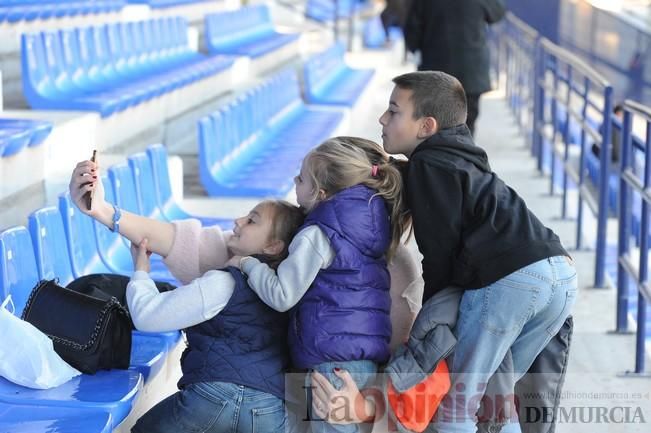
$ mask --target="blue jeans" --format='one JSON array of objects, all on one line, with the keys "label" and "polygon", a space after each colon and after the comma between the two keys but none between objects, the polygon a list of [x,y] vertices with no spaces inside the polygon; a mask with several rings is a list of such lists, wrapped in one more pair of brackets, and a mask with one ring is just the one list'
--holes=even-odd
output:
[{"label": "blue jeans", "polygon": [[203,382],[190,385],[161,401],[141,417],[131,431],[135,433],[178,433],[182,432],[205,433],[275,433],[284,431],[286,420],[285,405],[283,401],[274,395],[247,387],[225,382]]},{"label": "blue jeans", "polygon": [[[488,380],[497,369],[510,348],[514,366],[514,381],[519,380],[527,371],[536,357],[558,331],[568,316],[576,298],[577,290],[576,271],[570,258],[558,256],[539,261],[523,268],[484,288],[464,292],[459,308],[459,315],[455,330],[458,342],[449,363],[452,385],[448,395],[439,408],[433,426],[438,433],[476,432],[476,414]],[[516,414],[510,412],[511,419],[501,432],[516,432],[520,430]],[[496,400],[492,406],[496,407],[501,403]]]},{"label": "blue jeans", "polygon": [[[360,389],[362,389],[373,384],[378,370],[377,364],[371,361],[348,361],[346,362],[328,362],[317,365],[312,371],[316,371],[324,375],[336,389],[341,389],[343,382],[334,372],[335,368],[348,371]],[[312,433],[363,433],[370,432],[373,426],[371,423],[361,424],[350,424],[344,425],[334,424],[330,424],[322,420],[315,416],[310,416]],[[311,382],[311,375],[307,374],[305,382],[307,393],[307,409],[311,412],[312,403]]]}]

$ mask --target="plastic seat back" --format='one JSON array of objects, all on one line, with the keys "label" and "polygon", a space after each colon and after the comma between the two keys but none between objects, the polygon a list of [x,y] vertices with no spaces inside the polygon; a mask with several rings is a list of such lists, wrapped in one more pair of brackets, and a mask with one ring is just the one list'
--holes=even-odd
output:
[{"label": "plastic seat back", "polygon": [[32,290],[39,281],[38,272],[32,245],[31,237],[28,231],[25,227],[19,226],[10,228],[0,233],[0,281],[2,288],[3,301],[8,294],[12,294],[12,299],[15,306],[15,314],[20,317]]},{"label": "plastic seat back", "polygon": [[169,175],[169,171],[167,157],[167,152],[165,148],[162,144],[157,144],[147,147],[147,153],[150,159],[154,176],[159,207],[164,208],[172,199],[171,181]]},{"label": "plastic seat back", "polygon": [[59,210],[62,220],[68,248],[69,259],[74,277],[77,278],[90,273],[97,273],[108,272],[108,270],[103,264],[97,253],[97,247],[93,225],[93,220],[88,216],[79,211],[76,206],[72,203],[69,193],[65,192],[59,196],[58,203]]},{"label": "plastic seat back", "polygon": [[61,215],[59,211],[55,206],[37,209],[28,217],[28,226],[32,239],[37,267],[40,279],[50,279],[58,278],[61,285],[65,286],[74,279],[71,266],[69,253]]},{"label": "plastic seat back", "polygon": [[139,204],[141,201],[136,188],[132,171],[126,163],[120,163],[109,168],[108,173],[115,197],[115,203],[121,208],[130,212],[141,215],[142,213]]},{"label": "plastic seat back", "polygon": [[215,133],[212,122],[209,116],[206,116],[200,119],[198,131],[200,167],[205,167],[208,172],[212,172],[213,167],[219,162],[217,155]]},{"label": "plastic seat back", "polygon": [[43,42],[39,34],[23,34],[21,38],[21,59],[23,75],[23,89],[28,100],[33,95],[41,96],[51,84],[47,69],[44,55]]},{"label": "plastic seat back", "polygon": [[165,220],[158,205],[155,182],[151,164],[149,158],[145,152],[140,152],[129,156],[128,162],[135,181],[135,186],[137,190],[137,195],[140,199],[140,208],[143,215],[147,217],[161,220]]}]

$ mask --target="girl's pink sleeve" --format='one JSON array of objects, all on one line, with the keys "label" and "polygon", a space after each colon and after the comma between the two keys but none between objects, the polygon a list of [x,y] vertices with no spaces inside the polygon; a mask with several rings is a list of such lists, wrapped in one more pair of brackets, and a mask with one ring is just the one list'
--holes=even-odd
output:
[{"label": "girl's pink sleeve", "polygon": [[200,222],[195,219],[173,221],[175,232],[173,244],[170,252],[164,260],[170,271],[181,283],[186,284],[201,276],[207,271],[222,268],[230,257],[227,247],[227,242],[232,234],[230,231],[225,232],[217,226],[211,227],[202,227]]}]

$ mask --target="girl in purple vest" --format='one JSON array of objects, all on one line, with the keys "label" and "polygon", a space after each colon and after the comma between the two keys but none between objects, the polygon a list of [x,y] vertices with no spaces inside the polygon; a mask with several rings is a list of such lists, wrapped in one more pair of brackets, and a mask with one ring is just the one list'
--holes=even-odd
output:
[{"label": "girl in purple vest", "polygon": [[[249,285],[265,303],[278,311],[290,311],[288,340],[293,366],[298,369],[323,373],[336,388],[342,384],[333,370],[346,369],[359,385],[368,384],[374,377],[379,364],[385,363],[390,358],[391,321],[390,277],[387,264],[398,245],[407,222],[402,210],[400,173],[390,161],[388,155],[375,143],[360,138],[338,137],[324,142],[305,156],[299,175],[295,177],[297,202],[308,213],[304,225],[289,246],[289,256],[275,269],[253,257],[236,257],[229,262],[238,265],[249,278]],[[370,425],[335,425],[320,421],[311,423],[313,432],[354,432],[370,430]],[[305,383],[310,388],[310,374]]]}]

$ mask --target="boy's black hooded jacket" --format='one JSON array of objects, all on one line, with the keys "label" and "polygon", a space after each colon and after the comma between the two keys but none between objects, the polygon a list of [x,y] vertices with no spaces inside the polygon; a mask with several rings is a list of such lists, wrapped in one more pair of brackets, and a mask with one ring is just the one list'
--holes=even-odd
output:
[{"label": "boy's black hooded jacket", "polygon": [[412,154],[405,172],[405,189],[408,205],[411,209],[416,240],[423,257],[423,277],[425,281],[424,301],[437,291],[449,286],[473,289],[482,288],[532,263],[550,257],[567,254],[555,233],[543,225],[527,207],[523,199],[491,171],[485,151],[475,145],[467,126],[459,126],[442,130],[419,145]]}]

